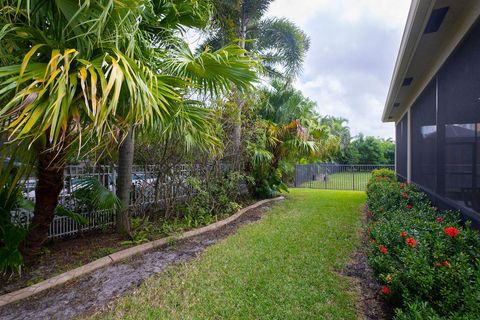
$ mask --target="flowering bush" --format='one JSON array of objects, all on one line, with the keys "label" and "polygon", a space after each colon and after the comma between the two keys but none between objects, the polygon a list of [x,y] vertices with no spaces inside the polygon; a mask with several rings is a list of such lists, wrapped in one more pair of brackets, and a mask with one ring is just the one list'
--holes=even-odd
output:
[{"label": "flowering bush", "polygon": [[396,319],[478,319],[480,314],[480,240],[478,232],[470,228],[468,222],[464,227],[460,223],[459,213],[447,212],[440,212],[430,203],[425,194],[421,192],[412,184],[398,182],[393,174],[377,174],[372,177],[367,187],[368,201],[368,210],[370,218],[368,229],[370,238],[369,247],[369,263],[383,286],[381,290],[382,295],[396,308]]}]

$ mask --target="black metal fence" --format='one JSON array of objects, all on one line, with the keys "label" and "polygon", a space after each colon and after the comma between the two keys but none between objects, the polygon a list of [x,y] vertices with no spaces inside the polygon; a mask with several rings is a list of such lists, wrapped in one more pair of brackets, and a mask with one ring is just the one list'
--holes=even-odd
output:
[{"label": "black metal fence", "polygon": [[352,190],[365,191],[367,183],[370,178],[372,169],[373,170],[381,168],[395,169],[395,165],[358,165],[330,164],[317,163],[313,164],[302,164],[296,165],[295,176],[295,187],[300,188],[330,189],[333,190]]}]

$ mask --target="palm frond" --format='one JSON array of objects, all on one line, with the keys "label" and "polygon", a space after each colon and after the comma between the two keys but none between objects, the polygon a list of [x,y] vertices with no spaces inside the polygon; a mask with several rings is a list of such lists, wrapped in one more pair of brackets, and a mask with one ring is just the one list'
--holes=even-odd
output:
[{"label": "palm frond", "polygon": [[63,206],[60,205],[55,208],[55,215],[58,216],[63,217],[67,217],[71,219],[81,225],[83,225],[88,224],[88,220],[82,215],[75,212]]},{"label": "palm frond", "polygon": [[228,91],[231,87],[235,86],[241,90],[247,90],[257,78],[258,65],[248,56],[246,51],[235,45],[230,45],[215,51],[210,52],[208,48],[200,53],[194,54],[185,42],[180,42],[170,51],[165,62],[166,71],[174,75],[184,78],[191,82],[194,88],[202,93],[207,93],[213,96],[217,96]]},{"label": "palm frond", "polygon": [[292,78],[298,75],[302,70],[302,66],[307,52],[310,46],[310,41],[307,35],[299,28],[295,24],[284,18],[271,18],[260,21],[255,31],[253,32],[252,37],[257,39],[255,46],[262,57],[262,61],[270,68],[277,70],[277,73],[284,74],[288,78]]},{"label": "palm frond", "polygon": [[117,209],[121,207],[121,203],[117,196],[107,188],[101,184],[99,180],[92,177],[83,179],[77,182],[75,186],[75,190],[73,194],[75,198],[83,202],[88,204],[96,210],[100,210]]}]

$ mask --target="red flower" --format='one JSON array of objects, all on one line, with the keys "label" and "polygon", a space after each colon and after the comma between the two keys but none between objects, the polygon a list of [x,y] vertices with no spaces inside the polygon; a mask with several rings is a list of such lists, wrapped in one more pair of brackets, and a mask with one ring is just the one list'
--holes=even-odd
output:
[{"label": "red flower", "polygon": [[444,229],[444,233],[448,236],[452,237],[456,237],[458,235],[459,231],[457,228],[453,227],[447,227]]},{"label": "red flower", "polygon": [[403,189],[405,188],[405,184],[404,183],[400,183],[400,188]]},{"label": "red flower", "polygon": [[413,238],[407,238],[406,240],[406,244],[411,247],[414,248],[412,247],[416,247],[417,243],[417,241]]},{"label": "red flower", "polygon": [[440,217],[442,216],[438,217],[437,216],[436,221],[438,223],[443,223],[444,221],[444,217]]},{"label": "red flower", "polygon": [[449,262],[450,261],[443,261],[442,264],[443,266],[450,267],[451,266]]},{"label": "red flower", "polygon": [[383,286],[382,291],[382,292],[384,295],[388,295],[390,294],[390,290],[387,286]]},{"label": "red flower", "polygon": [[408,234],[404,231],[403,230],[400,234],[401,237],[406,237],[407,235]]},{"label": "red flower", "polygon": [[440,263],[435,263],[434,266],[436,267],[440,267],[443,265]]},{"label": "red flower", "polygon": [[381,246],[380,244],[379,249],[383,254],[387,254],[388,251],[386,247],[382,245]]},{"label": "red flower", "polygon": [[408,204],[406,206],[407,209],[411,209],[414,207],[412,205]]},{"label": "red flower", "polygon": [[407,198],[408,197],[407,193],[403,192],[402,191],[401,195],[403,198]]}]

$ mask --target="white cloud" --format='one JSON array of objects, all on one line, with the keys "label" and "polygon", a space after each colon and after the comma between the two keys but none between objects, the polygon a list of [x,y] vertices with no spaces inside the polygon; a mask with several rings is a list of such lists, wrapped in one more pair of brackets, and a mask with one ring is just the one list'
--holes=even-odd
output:
[{"label": "white cloud", "polygon": [[328,114],[347,118],[353,134],[363,133],[376,136],[394,137],[393,124],[383,124],[380,119],[408,10],[410,1],[405,0],[277,0],[271,4],[268,14],[270,16],[286,17],[301,27],[311,38],[312,45],[305,62],[303,75],[296,82],[297,87],[318,104],[318,111],[322,114]]}]

